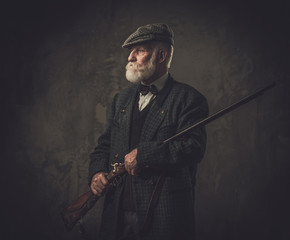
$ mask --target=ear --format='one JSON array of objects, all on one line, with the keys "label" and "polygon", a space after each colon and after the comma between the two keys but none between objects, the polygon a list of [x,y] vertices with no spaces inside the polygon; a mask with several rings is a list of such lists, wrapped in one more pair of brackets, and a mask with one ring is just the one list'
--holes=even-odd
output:
[{"label": "ear", "polygon": [[159,49],[158,58],[158,63],[162,63],[166,60],[167,52],[165,50],[161,49],[160,51]]}]

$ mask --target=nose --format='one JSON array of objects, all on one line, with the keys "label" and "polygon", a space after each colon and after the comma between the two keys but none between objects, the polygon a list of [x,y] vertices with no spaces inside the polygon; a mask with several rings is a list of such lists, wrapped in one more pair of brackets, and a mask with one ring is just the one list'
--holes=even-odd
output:
[{"label": "nose", "polygon": [[133,62],[136,61],[135,51],[134,50],[130,52],[128,59],[129,62]]}]

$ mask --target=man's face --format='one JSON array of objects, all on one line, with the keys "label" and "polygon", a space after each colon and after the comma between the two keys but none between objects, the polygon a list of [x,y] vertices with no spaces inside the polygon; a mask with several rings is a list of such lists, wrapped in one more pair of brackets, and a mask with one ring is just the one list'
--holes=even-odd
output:
[{"label": "man's face", "polygon": [[156,51],[148,44],[142,44],[134,46],[131,50],[130,48],[130,54],[128,58],[129,63],[127,64],[126,69],[126,77],[128,81],[135,83],[142,81],[145,81],[149,78],[155,73],[156,67]]}]

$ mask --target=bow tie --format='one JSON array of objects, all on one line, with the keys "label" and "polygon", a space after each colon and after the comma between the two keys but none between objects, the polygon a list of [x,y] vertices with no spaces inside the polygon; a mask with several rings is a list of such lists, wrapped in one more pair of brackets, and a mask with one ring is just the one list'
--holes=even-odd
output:
[{"label": "bow tie", "polygon": [[157,95],[158,91],[156,87],[157,86],[151,85],[149,86],[140,84],[139,89],[138,87],[138,92],[142,94],[142,95],[146,95],[149,91],[150,92],[155,95]]}]

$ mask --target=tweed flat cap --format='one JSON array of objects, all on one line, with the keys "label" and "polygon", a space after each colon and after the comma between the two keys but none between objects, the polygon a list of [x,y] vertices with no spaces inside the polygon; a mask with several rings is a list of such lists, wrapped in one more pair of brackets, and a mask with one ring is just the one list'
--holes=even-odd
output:
[{"label": "tweed flat cap", "polygon": [[172,30],[167,24],[161,23],[152,23],[154,24],[150,24],[143,26],[139,27],[134,33],[129,36],[123,44],[122,47],[125,48],[129,48],[133,45],[144,42],[151,41],[157,41],[166,42],[172,45],[174,44],[174,40],[173,39],[174,35]]}]

